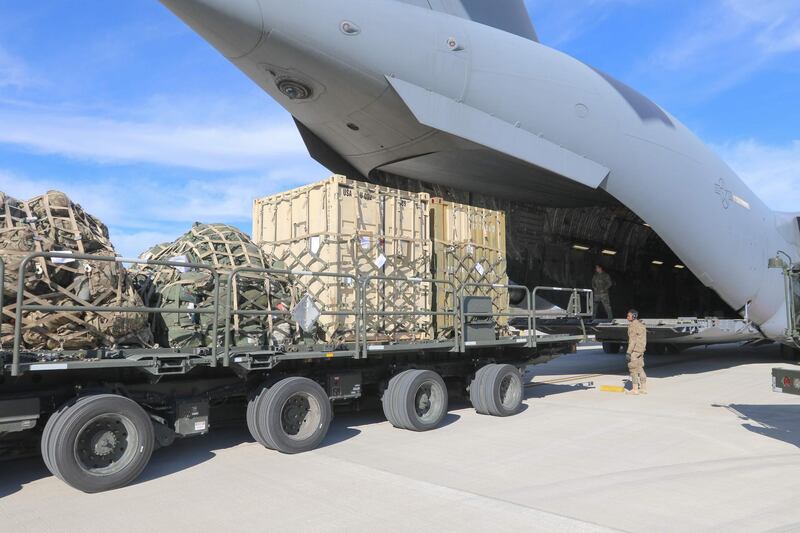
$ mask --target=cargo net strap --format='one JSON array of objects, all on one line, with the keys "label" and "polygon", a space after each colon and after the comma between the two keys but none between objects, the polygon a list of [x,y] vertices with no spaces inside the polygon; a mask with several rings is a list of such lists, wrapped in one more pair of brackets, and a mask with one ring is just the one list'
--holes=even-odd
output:
[{"label": "cargo net strap", "polygon": [[[464,285],[464,296],[482,296],[491,298],[493,313],[509,313],[509,292],[507,287],[508,281],[505,255],[495,250],[472,244],[447,245],[442,243],[435,243],[436,258],[435,275],[437,279],[446,279],[452,281],[457,291]],[[444,285],[437,287],[436,310],[448,310],[459,305],[458,296],[451,287]],[[452,316],[436,316],[436,332],[439,337],[451,337],[459,324],[454,324]],[[507,327],[508,321],[507,317],[494,317],[501,334]],[[493,285],[490,287],[481,287],[469,286],[466,284]]]},{"label": "cargo net strap", "polygon": [[[152,325],[158,343],[172,347],[195,347],[224,344],[226,334],[230,335],[233,346],[260,346],[287,347],[296,339],[296,328],[281,317],[235,314],[230,311],[281,311],[291,309],[297,300],[287,277],[257,273],[240,273],[232,284],[229,275],[236,267],[271,268],[283,268],[283,265],[273,265],[272,259],[253,243],[246,234],[235,228],[224,224],[195,224],[191,230],[172,243],[159,244],[141,255],[141,259],[204,264],[220,273],[219,298],[219,323],[214,327],[213,313],[194,313],[189,309],[186,313],[154,316]],[[135,267],[140,291],[148,304],[164,308],[175,307],[214,310],[214,278],[210,271],[171,266],[146,265]],[[231,314],[231,332],[225,332],[227,314]],[[228,308],[229,298],[232,302],[232,310]]]},{"label": "cargo net strap", "polygon": [[[61,192],[51,191],[44,195],[38,196],[26,201],[21,201],[0,193],[0,201],[2,205],[0,212],[0,248],[6,262],[7,278],[7,293],[16,291],[15,281],[17,277],[19,266],[24,256],[34,252],[75,252],[83,254],[116,255],[109,239],[107,228],[96,218],[88,214],[79,206],[73,203]],[[40,258],[36,260],[38,277],[49,283],[52,275],[58,275],[64,264]]]},{"label": "cargo net strap", "polygon": [[[21,327],[23,347],[33,350],[73,350],[93,348],[104,346],[111,347],[122,344],[148,347],[152,345],[152,339],[145,314],[129,312],[102,313],[89,311],[81,312],[32,311],[23,313]],[[23,305],[102,307],[106,306],[123,307],[141,306],[141,302],[123,268],[115,263],[92,261],[76,261],[68,268],[61,269],[60,280],[72,279],[70,283],[63,286],[53,282],[41,293],[42,286],[37,287],[37,292],[25,290],[23,294]],[[3,313],[7,318],[3,325],[2,343],[5,347],[13,342],[13,321],[16,311],[16,301],[3,309]],[[66,278],[65,271],[73,274]]]},{"label": "cargo net strap", "polygon": [[[52,191],[22,202],[0,192],[0,256],[6,267],[3,289],[8,303],[2,310],[4,320],[0,337],[3,347],[12,345],[20,266],[25,256],[38,252],[76,253],[112,257],[116,255],[105,226],[60,192]],[[142,306],[124,269],[116,263],[75,260],[68,258],[38,258],[28,263],[23,282],[22,305],[63,306]],[[149,346],[151,339],[145,315],[138,313],[53,312],[34,311],[22,313],[22,348],[30,350],[59,350],[92,348],[122,344]]]},{"label": "cargo net strap", "polygon": [[185,235],[180,240],[176,252],[192,258],[192,262],[206,264],[222,270],[235,268],[240,266],[265,267],[265,258],[261,252],[243,232],[233,230],[228,226],[210,224],[208,225],[196,225]]},{"label": "cargo net strap", "polygon": [[[307,295],[324,315],[319,318],[317,335],[327,343],[351,342],[355,337],[356,316],[324,316],[325,312],[348,312],[357,310],[358,286],[350,279],[313,275],[315,271],[347,274],[359,279],[371,276],[414,278],[429,278],[430,252],[427,242],[361,234],[346,238],[336,234],[324,233],[288,243],[262,245],[267,252],[286,265],[287,269],[313,273],[295,276],[293,280],[298,299]],[[386,280],[372,280],[367,288],[364,305],[368,312],[404,313],[400,316],[367,316],[367,340],[376,341],[412,340],[432,336],[432,317],[415,314],[431,308],[432,293],[430,285]]]}]

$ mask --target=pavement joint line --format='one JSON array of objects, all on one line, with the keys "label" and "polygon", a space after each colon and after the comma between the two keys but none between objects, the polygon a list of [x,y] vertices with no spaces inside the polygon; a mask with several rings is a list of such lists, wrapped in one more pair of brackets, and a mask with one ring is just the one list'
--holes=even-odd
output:
[{"label": "pavement joint line", "polygon": [[[413,482],[430,486],[440,489],[446,489],[455,493],[482,499],[490,500],[515,507],[539,513],[585,526],[593,526],[604,531],[615,531],[622,532],[623,530],[600,524],[537,508],[523,503],[512,501],[494,496],[478,493],[460,488],[453,487],[447,484],[439,484],[423,479],[416,478],[374,466],[348,460],[333,456],[323,456],[333,461],[344,463],[348,465],[355,465],[391,476],[409,480]],[[319,455],[315,452],[310,452],[316,455]]]},{"label": "pavement joint line", "polygon": [[[602,474],[578,477],[570,479],[561,480],[557,482],[539,485],[531,485],[535,487],[552,487],[562,484],[567,484],[578,481],[583,482],[600,479],[612,476],[628,476],[678,468],[695,468],[695,472],[701,472],[713,467],[727,463],[733,463],[726,469],[735,469],[743,467],[742,463],[749,463],[758,464],[779,461],[774,467],[781,468],[786,468],[785,460],[790,459],[796,461],[800,460],[797,454],[776,454],[765,456],[745,456],[720,459],[674,463],[624,470]],[[690,472],[676,472],[662,476],[658,479],[676,479],[690,474]]]},{"label": "pavement joint line", "polygon": [[[577,405],[565,403],[557,403],[545,400],[544,398],[533,398],[528,401],[536,400],[536,404],[554,407],[561,407],[578,410],[597,411],[612,413],[616,413],[629,416],[631,415],[649,419],[658,418],[676,420],[696,420],[696,417],[669,415],[651,411],[645,411],[647,412],[629,410],[613,409],[583,405]],[[704,420],[705,424],[725,425],[730,421],[715,420]],[[648,399],[657,399],[658,395],[651,390],[648,395],[638,397]],[[631,403],[635,405],[639,403],[637,400],[631,399]]]}]

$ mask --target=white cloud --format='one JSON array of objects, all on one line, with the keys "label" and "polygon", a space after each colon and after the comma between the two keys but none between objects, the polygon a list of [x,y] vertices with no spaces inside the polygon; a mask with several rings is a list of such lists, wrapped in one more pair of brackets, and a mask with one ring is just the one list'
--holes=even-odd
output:
[{"label": "white cloud", "polygon": [[112,227],[109,232],[113,244],[117,253],[127,258],[133,258],[137,257],[148,249],[157,244],[173,241],[181,235],[185,230],[176,229],[175,231],[142,231],[128,232],[122,231],[117,228]]},{"label": "white cloud", "polygon": [[703,80],[714,80],[703,84],[702,91],[708,96],[725,90],[741,82],[760,70],[772,60],[781,55],[800,52],[800,3],[795,0],[716,0],[698,5],[692,12],[692,16],[660,46],[647,60],[646,67],[648,71],[670,75],[679,72],[684,76],[701,73]]},{"label": "white cloud", "polygon": [[800,212],[800,140],[781,146],[766,145],[755,140],[747,140],[722,146],[718,148],[720,154],[764,202],[776,211]]},{"label": "white cloud", "polygon": [[800,4],[795,0],[760,0],[756,2],[749,0],[725,0],[724,5],[742,19],[748,21],[754,31],[753,40],[766,54],[781,53],[800,51]]},{"label": "white cloud", "polygon": [[16,198],[27,199],[52,189],[61,190],[90,213],[99,218],[108,226],[118,253],[127,256],[135,256],[151,246],[167,240],[171,240],[188,230],[193,222],[229,223],[250,231],[252,214],[252,203],[254,199],[325,178],[329,172],[313,162],[306,160],[297,164],[280,167],[262,175],[248,176],[230,176],[182,179],[161,179],[145,178],[134,180],[114,176],[90,181],[67,176],[51,179],[33,178],[0,171],[0,190]]},{"label": "white cloud", "polygon": [[557,47],[576,39],[607,18],[612,15],[612,6],[621,4],[626,5],[639,4],[649,0],[571,0],[567,2],[560,0],[528,0],[526,3],[533,22],[540,36],[547,45]]},{"label": "white cloud", "polygon": [[186,123],[176,124],[155,120],[138,122],[88,116],[52,113],[38,109],[16,110],[0,109],[0,143],[15,145],[38,152],[103,163],[148,163],[208,170],[237,170],[262,168],[279,157],[305,155],[305,147],[294,125],[282,117],[277,125],[274,120],[247,125],[223,124],[216,126]]},{"label": "white cloud", "polygon": [[26,64],[22,60],[6,51],[6,50],[0,47],[0,87],[23,88],[33,83],[33,76]]}]

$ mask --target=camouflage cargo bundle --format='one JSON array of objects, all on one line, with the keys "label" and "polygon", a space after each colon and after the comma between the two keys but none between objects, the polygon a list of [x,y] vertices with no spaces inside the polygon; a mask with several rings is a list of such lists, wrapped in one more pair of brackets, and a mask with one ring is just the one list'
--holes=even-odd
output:
[{"label": "camouflage cargo bundle", "polygon": [[[63,192],[51,191],[26,201],[21,201],[0,193],[0,257],[6,269],[3,286],[4,299],[2,334],[2,346],[9,347],[13,341],[13,322],[15,318],[19,272],[24,257],[34,252],[59,252],[112,257],[116,255],[105,225],[69,199]],[[143,305],[125,269],[119,263],[65,258],[38,258],[29,263],[24,276],[23,304],[27,305],[135,307]],[[138,313],[53,312],[34,311],[24,313],[21,331],[23,347],[32,350],[84,349],[122,345],[148,346],[152,340],[145,315]]]},{"label": "camouflage cargo bundle", "polygon": [[[158,245],[139,256],[144,260],[208,265],[220,273],[219,292],[219,322],[214,328],[214,314],[192,313],[165,313],[153,316],[152,326],[156,340],[161,346],[180,347],[221,346],[224,342],[224,329],[228,308],[229,275],[236,267],[279,268],[244,233],[228,225],[196,223],[187,233],[172,243]],[[175,266],[140,265],[134,268],[140,292],[148,305],[156,307],[213,310],[215,285],[213,274],[207,270]],[[293,304],[290,284],[285,277],[260,273],[241,273],[233,280],[232,309],[247,311],[289,310]],[[289,321],[277,316],[231,315],[231,343],[240,346],[287,346],[293,339],[294,330]]]}]

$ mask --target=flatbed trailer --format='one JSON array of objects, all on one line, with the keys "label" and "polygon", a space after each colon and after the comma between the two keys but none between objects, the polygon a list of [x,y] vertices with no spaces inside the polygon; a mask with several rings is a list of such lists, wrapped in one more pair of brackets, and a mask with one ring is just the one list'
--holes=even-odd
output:
[{"label": "flatbed trailer", "polygon": [[[487,285],[469,284],[457,287],[445,280],[372,276],[363,278],[341,273],[307,272],[241,267],[224,273],[209,265],[58,253],[34,253],[21,261],[15,310],[13,347],[0,347],[0,449],[12,452],[25,438],[39,440],[43,460],[52,473],[80,491],[97,492],[121,487],[133,481],[145,468],[154,449],[172,444],[176,439],[206,434],[214,425],[216,408],[240,409],[254,438],[265,447],[285,453],[305,452],[318,446],[326,435],[336,405],[358,405],[366,398],[380,398],[386,417],[395,427],[422,432],[439,426],[447,411],[449,393],[465,393],[478,413],[505,417],[517,413],[524,395],[521,376],[526,366],[574,351],[586,334],[537,334],[538,314],[531,304],[541,292],[569,292],[576,305],[563,317],[581,321],[593,315],[593,296],[591,290],[507,285],[491,287],[525,291],[527,308],[495,313],[489,298],[469,294]],[[75,298],[74,306],[23,303],[27,264],[41,258],[201,269],[211,273],[214,283],[214,304],[205,308],[180,308],[89,306]],[[227,302],[220,302],[221,288],[242,276],[312,276],[336,278],[357,288],[355,302],[351,309],[322,310],[319,314],[354,318],[354,336],[334,345],[305,340],[288,346],[234,346],[230,338],[234,316],[292,317],[292,310],[246,310],[235,307],[231,290],[225,291]],[[75,351],[29,351],[22,346],[22,314],[31,312],[54,313],[97,313],[114,312],[207,314],[212,317],[214,331],[224,324],[224,341],[200,348],[168,348],[104,347]],[[371,307],[369,294],[385,281],[415,285],[446,286],[458,296],[455,309],[387,311]],[[369,328],[370,318],[383,316],[448,316],[455,326],[450,337],[394,341],[380,340]],[[523,319],[526,329],[498,327],[501,317]],[[4,279],[4,265],[0,260],[0,278]]]}]

